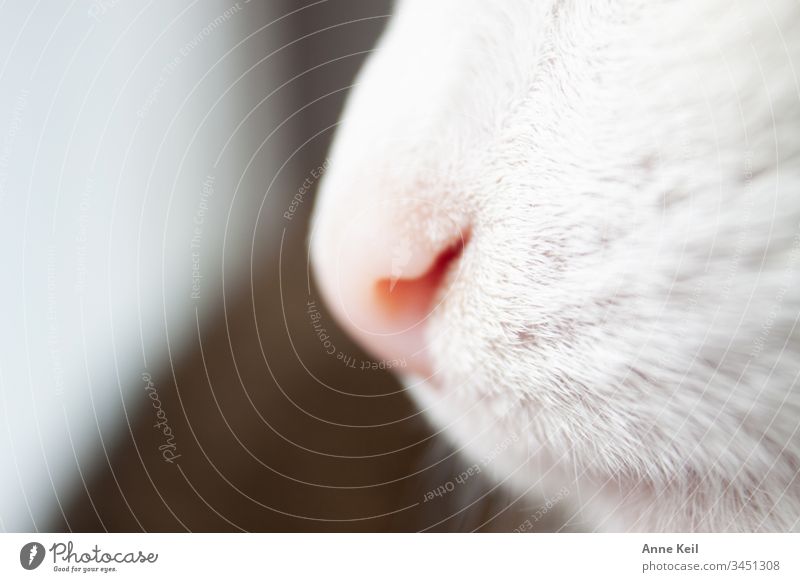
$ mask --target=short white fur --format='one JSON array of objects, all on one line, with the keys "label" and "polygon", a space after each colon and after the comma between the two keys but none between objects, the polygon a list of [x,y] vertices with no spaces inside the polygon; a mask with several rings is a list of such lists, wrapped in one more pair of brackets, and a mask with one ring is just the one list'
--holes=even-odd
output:
[{"label": "short white fur", "polygon": [[[549,496],[565,485],[570,491],[561,508],[570,528],[593,530],[787,531],[800,529],[800,331],[800,81],[800,5],[795,1],[507,1],[403,0],[349,101],[316,209],[314,256],[322,261],[335,232],[364,200],[403,198],[432,201],[472,236],[442,289],[443,299],[427,328],[438,389],[409,377],[410,391],[452,440],[474,458],[491,458],[491,472],[513,490],[532,497]],[[453,230],[412,203],[396,222],[403,235],[445,245]]]}]

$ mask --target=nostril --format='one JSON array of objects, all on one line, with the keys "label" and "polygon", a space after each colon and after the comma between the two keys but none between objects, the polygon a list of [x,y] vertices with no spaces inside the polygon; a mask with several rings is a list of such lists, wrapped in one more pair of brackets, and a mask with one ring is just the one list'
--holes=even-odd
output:
[{"label": "nostril", "polygon": [[412,278],[402,278],[399,273],[390,277],[381,279],[376,282],[374,291],[376,302],[388,316],[404,320],[411,318],[425,318],[433,308],[437,293],[445,276],[450,270],[462,253],[468,237],[464,235],[445,249],[439,254],[425,273],[420,276]]},{"label": "nostril", "polygon": [[399,361],[400,371],[429,377],[435,372],[428,353],[429,316],[445,298],[444,292],[458,272],[457,267],[470,237],[467,218],[431,203],[416,199],[386,200],[366,206],[345,221],[341,216],[326,214],[320,219],[316,237],[312,239],[312,255],[315,273],[321,289],[340,322],[373,358],[389,361]]}]

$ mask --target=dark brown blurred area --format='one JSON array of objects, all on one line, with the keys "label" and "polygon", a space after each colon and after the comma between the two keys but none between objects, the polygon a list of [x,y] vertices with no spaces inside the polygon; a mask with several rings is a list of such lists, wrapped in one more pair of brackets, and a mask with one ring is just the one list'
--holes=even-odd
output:
[{"label": "dark brown blurred area", "polygon": [[[165,462],[158,448],[165,442],[150,400],[142,396],[145,383],[126,392],[137,396],[125,399],[130,424],[92,473],[85,473],[85,488],[69,502],[54,530],[89,531],[465,531],[475,530],[511,531],[532,512],[509,503],[512,497],[481,476],[470,479],[451,493],[424,503],[425,493],[451,480],[471,465],[437,435],[390,374],[384,371],[352,369],[324,349],[307,310],[308,301],[316,301],[323,326],[338,351],[363,361],[368,358],[340,332],[317,297],[307,269],[307,228],[315,194],[307,193],[290,222],[282,218],[293,196],[323,163],[350,85],[387,21],[392,3],[385,0],[333,0],[308,6],[286,1],[273,4],[273,11],[287,16],[269,26],[251,14],[247,26],[263,54],[251,54],[251,65],[273,50],[287,73],[282,80],[259,74],[258,66],[248,77],[253,100],[236,117],[252,113],[246,122],[265,138],[271,131],[283,157],[279,174],[264,176],[255,171],[262,163],[259,153],[246,173],[245,162],[258,148],[260,140],[240,152],[243,176],[238,203],[251,205],[250,221],[229,224],[229,236],[252,238],[253,257],[225,257],[222,275],[229,264],[245,264],[245,277],[227,277],[214,309],[199,313],[197,327],[183,349],[170,351],[171,365],[152,372],[154,386],[173,433],[177,460]],[[279,118],[257,105],[264,96],[286,82],[279,92],[284,108]],[[165,337],[164,351],[172,343]]]}]

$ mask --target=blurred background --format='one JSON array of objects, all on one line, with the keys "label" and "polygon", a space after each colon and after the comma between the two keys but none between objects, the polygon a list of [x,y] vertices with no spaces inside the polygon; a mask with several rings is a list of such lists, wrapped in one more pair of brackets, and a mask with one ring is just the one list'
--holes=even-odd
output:
[{"label": "blurred background", "polygon": [[[393,4],[385,0],[131,2],[127,0],[77,0],[54,4],[13,1],[0,6],[0,255],[4,273],[0,343],[0,530],[11,531],[512,531],[538,509],[519,505],[479,474],[443,495],[427,495],[457,478],[470,466],[430,426],[386,370],[360,369],[367,357],[336,328],[309,279],[306,242],[315,189],[325,171],[327,151],[348,92],[388,20]],[[532,529],[550,529],[546,516]]]}]

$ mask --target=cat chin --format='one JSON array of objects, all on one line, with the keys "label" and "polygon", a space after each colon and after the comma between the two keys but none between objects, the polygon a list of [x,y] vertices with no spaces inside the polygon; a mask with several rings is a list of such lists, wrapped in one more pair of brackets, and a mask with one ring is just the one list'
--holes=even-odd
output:
[{"label": "cat chin", "polygon": [[508,491],[511,499],[525,499],[528,506],[546,509],[556,517],[557,527],[567,531],[647,532],[660,531],[797,531],[800,504],[792,492],[797,486],[796,474],[773,475],[769,481],[744,469],[723,474],[712,456],[699,458],[683,464],[674,464],[657,453],[660,447],[650,444],[614,441],[604,435],[593,439],[580,436],[557,418],[542,420],[530,401],[523,403],[509,391],[478,390],[474,386],[457,388],[434,384],[430,379],[407,375],[401,379],[409,394],[441,437],[450,443],[463,460],[461,469],[478,466],[483,474]]}]

